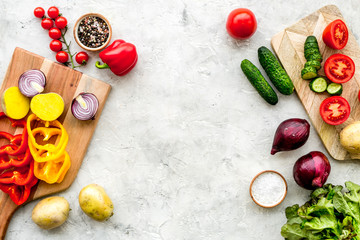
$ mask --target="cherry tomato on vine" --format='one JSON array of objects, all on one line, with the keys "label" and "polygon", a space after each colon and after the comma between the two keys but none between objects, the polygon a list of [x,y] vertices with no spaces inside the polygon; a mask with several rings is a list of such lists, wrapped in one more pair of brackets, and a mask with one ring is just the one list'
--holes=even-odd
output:
[{"label": "cherry tomato on vine", "polygon": [[348,30],[346,25],[342,20],[338,19],[332,22],[324,29],[322,37],[325,44],[329,47],[333,49],[338,49],[338,50],[342,49],[346,46],[348,39]]},{"label": "cherry tomato on vine", "polygon": [[59,16],[61,17],[56,18],[55,23],[56,27],[60,29],[64,29],[67,25],[67,19],[65,17]]},{"label": "cherry tomato on vine", "polygon": [[226,28],[230,36],[236,39],[246,39],[251,37],[255,32],[257,28],[257,22],[254,13],[248,9],[244,8],[240,8],[233,10],[229,15],[226,24]]},{"label": "cherry tomato on vine", "polygon": [[59,15],[59,9],[57,7],[53,6],[49,8],[47,12],[48,16],[53,19],[56,19]]},{"label": "cherry tomato on vine", "polygon": [[63,51],[59,51],[56,55],[56,60],[61,63],[66,63],[68,61],[69,57],[67,52]]},{"label": "cherry tomato on vine", "polygon": [[327,123],[331,125],[338,125],[344,123],[348,118],[350,114],[351,109],[349,104],[348,101],[344,98],[340,96],[334,96],[332,97],[327,98],[321,103],[320,108],[320,114],[323,120]]},{"label": "cherry tomato on vine", "polygon": [[52,28],[53,26],[53,21],[49,18],[45,18],[41,21],[41,25],[43,29],[47,29],[48,30]]},{"label": "cherry tomato on vine", "polygon": [[53,40],[49,43],[51,44],[49,45],[51,50],[55,52],[59,52],[62,48],[62,44],[61,41],[57,40]]},{"label": "cherry tomato on vine", "polygon": [[35,17],[40,18],[44,17],[45,13],[45,11],[42,7],[38,7],[34,9],[34,13]]},{"label": "cherry tomato on vine", "polygon": [[76,54],[75,59],[78,64],[80,64],[85,65],[87,62],[89,58],[88,54],[85,52],[80,52]]},{"label": "cherry tomato on vine", "polygon": [[61,34],[61,30],[57,28],[54,27],[50,29],[49,32],[49,37],[56,40],[56,39],[60,39],[62,35]]}]

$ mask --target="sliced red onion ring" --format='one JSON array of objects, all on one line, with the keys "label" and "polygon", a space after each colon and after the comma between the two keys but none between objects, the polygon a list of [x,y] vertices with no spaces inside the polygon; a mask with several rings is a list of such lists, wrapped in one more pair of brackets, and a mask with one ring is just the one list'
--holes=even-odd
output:
[{"label": "sliced red onion ring", "polygon": [[18,86],[22,94],[28,97],[32,97],[44,91],[44,88],[46,84],[46,78],[43,72],[39,70],[35,69],[31,70],[29,70],[23,73],[20,77],[18,82]]},{"label": "sliced red onion ring", "polygon": [[80,93],[77,97],[73,99],[71,107],[72,115],[73,113],[74,117],[80,120],[87,120],[94,119],[94,117],[98,109],[99,103],[97,98],[94,94],[90,93]]}]

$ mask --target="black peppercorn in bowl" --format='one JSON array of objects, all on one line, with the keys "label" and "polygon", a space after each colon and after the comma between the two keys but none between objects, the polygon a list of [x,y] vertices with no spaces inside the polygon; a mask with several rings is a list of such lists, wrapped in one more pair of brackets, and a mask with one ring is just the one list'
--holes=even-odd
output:
[{"label": "black peppercorn in bowl", "polygon": [[88,51],[99,51],[105,48],[109,43],[111,39],[112,33],[111,26],[109,22],[105,17],[100,14],[96,13],[89,13],[82,16],[76,21],[74,29],[74,36],[75,40],[80,47]]}]

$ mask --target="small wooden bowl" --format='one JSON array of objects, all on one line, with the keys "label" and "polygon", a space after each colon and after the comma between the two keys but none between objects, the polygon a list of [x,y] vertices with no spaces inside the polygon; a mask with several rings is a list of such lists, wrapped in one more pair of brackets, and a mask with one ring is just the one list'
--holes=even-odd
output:
[{"label": "small wooden bowl", "polygon": [[[252,179],[249,190],[250,191],[250,195],[253,201],[258,205],[264,208],[271,208],[276,206],[280,204],[285,198],[286,197],[288,188],[287,183],[285,179],[280,173],[273,170],[266,170],[259,173]],[[265,173],[270,173],[268,172],[274,173],[280,176],[282,179],[285,185],[285,189],[283,195],[283,196],[279,201],[272,205],[266,205],[263,203],[259,203],[255,198],[252,191],[253,184],[256,179],[261,175]]]},{"label": "small wooden bowl", "polygon": [[[88,13],[84,15],[82,15],[76,22],[73,31],[74,36],[75,40],[79,46],[85,50],[90,51],[98,51],[102,50],[110,43],[112,35],[112,30],[111,26],[109,22],[103,15],[96,13]],[[107,40],[104,44],[99,47],[95,48],[91,48],[84,45],[80,40],[78,36],[78,31],[79,25],[84,18],[89,16],[95,16],[100,18],[105,21],[108,26],[109,30],[109,35]]]}]

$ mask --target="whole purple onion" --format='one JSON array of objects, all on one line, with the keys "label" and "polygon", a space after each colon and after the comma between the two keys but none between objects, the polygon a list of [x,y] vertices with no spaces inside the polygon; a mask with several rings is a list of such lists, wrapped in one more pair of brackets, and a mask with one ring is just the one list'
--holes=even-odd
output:
[{"label": "whole purple onion", "polygon": [[299,158],[296,162],[293,168],[293,175],[295,180],[298,185],[304,188],[311,190],[320,187],[324,185],[330,173],[331,169],[330,163],[327,157],[321,152],[317,151],[313,151]]},{"label": "whole purple onion", "polygon": [[271,153],[273,155],[281,151],[287,151],[296,149],[304,145],[307,140],[309,136],[310,130],[310,124],[304,119],[295,118],[291,118],[282,122],[278,127],[275,133]]}]

